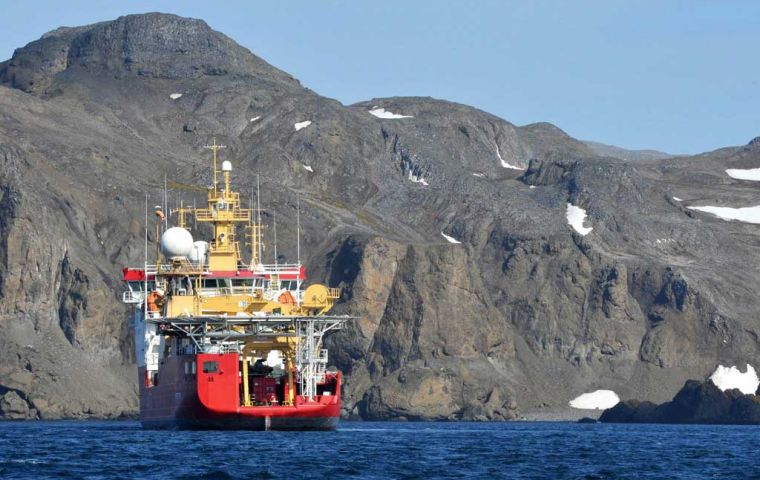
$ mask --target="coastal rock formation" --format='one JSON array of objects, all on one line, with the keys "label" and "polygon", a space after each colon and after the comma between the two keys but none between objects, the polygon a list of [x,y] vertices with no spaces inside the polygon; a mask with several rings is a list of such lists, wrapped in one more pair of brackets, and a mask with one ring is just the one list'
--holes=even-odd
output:
[{"label": "coastal rock formation", "polygon": [[623,402],[603,412],[599,421],[605,423],[671,423],[675,424],[688,423],[713,424],[760,424],[760,396],[753,394],[744,394],[737,389],[722,391],[710,380],[703,382],[689,380],[671,401],[658,405],[651,402],[631,400]]},{"label": "coastal rock formation", "polygon": [[[758,357],[759,226],[720,218],[687,207],[709,205],[744,207],[756,200],[756,183],[729,177],[724,170],[760,168],[759,142],[695,156],[630,162],[600,154],[546,122],[519,127],[475,108],[430,98],[379,98],[349,106],[320,96],[199,20],[147,13],[82,27],[58,29],[19,49],[0,66],[0,413],[5,419],[134,415],[137,403],[131,327],[121,302],[120,268],[142,264],[144,204],[162,203],[164,174],[168,175],[169,204],[192,203],[210,182],[206,146],[215,138],[228,147],[221,154],[233,164],[241,191],[251,190],[259,174],[267,219],[277,212],[279,261],[295,259],[295,211],[300,198],[303,252],[311,279],[344,289],[337,311],[362,317],[331,339],[332,362],[346,373],[344,415],[370,419],[509,419],[540,408],[561,408],[584,391],[612,390],[621,396],[663,401],[688,378],[702,378],[717,364],[738,365]],[[586,212],[584,236],[567,223],[568,203]]]}]

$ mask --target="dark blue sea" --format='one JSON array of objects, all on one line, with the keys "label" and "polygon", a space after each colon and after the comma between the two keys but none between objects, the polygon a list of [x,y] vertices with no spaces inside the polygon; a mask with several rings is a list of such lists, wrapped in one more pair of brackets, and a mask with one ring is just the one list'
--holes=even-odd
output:
[{"label": "dark blue sea", "polygon": [[165,479],[340,479],[344,478],[369,479],[496,478],[539,479],[645,479],[760,478],[760,426],[692,426],[624,425],[526,422],[504,423],[374,423],[342,422],[337,432],[225,432],[145,431],[135,422],[120,421],[98,422],[0,422],[0,478]]}]

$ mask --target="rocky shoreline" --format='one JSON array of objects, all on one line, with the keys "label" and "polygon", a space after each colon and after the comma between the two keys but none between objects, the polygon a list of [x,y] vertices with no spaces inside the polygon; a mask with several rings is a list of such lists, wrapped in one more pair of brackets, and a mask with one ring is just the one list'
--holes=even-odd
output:
[{"label": "rocky shoreline", "polygon": [[760,424],[760,388],[753,394],[744,394],[738,389],[729,389],[722,391],[709,379],[703,382],[689,380],[671,401],[657,405],[651,402],[632,400],[621,402],[612,408],[604,411],[598,420],[603,423],[652,423],[675,424]]}]

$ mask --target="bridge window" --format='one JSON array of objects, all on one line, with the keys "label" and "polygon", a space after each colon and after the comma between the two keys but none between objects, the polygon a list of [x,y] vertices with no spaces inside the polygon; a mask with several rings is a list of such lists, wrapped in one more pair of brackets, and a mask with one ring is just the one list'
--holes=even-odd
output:
[{"label": "bridge window", "polygon": [[218,362],[214,361],[204,361],[203,364],[203,372],[206,373],[217,373],[218,371]]},{"label": "bridge window", "polygon": [[281,288],[283,288],[289,290],[294,291],[298,289],[298,281],[296,280],[287,280],[281,282]]},{"label": "bridge window", "polygon": [[[127,283],[131,292],[142,292],[145,284],[143,281],[128,281]],[[154,280],[147,283],[148,291],[153,291],[155,288],[155,284]]]}]

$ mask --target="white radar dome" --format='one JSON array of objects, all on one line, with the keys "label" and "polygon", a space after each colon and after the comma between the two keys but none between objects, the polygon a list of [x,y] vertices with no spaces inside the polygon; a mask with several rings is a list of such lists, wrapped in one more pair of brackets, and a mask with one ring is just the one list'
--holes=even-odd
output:
[{"label": "white radar dome", "polygon": [[167,257],[187,257],[192,253],[193,247],[193,238],[189,231],[180,227],[173,227],[166,230],[161,237],[160,245],[162,253]]},{"label": "white radar dome", "polygon": [[205,264],[206,256],[209,248],[209,244],[204,241],[195,241],[193,244],[193,248],[191,252],[188,256],[189,260],[193,263],[199,265]]},{"label": "white radar dome", "polygon": [[222,164],[222,171],[232,171],[232,166],[230,161],[224,161]]}]

